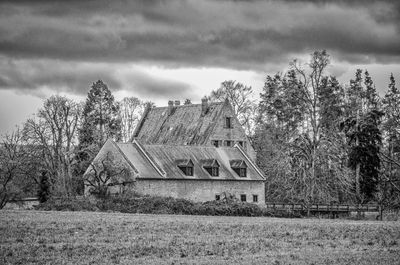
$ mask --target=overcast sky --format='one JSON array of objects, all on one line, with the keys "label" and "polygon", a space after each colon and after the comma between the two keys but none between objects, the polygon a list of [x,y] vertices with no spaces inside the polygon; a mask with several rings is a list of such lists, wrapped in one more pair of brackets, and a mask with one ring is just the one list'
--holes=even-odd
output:
[{"label": "overcast sky", "polygon": [[394,74],[398,84],[400,83],[400,0],[387,1],[286,1],[192,0],[92,1],[88,0],[64,1],[46,0],[24,1],[0,1],[0,135],[12,129],[16,124],[20,124],[40,107],[44,98],[54,94],[67,95],[77,100],[84,99],[91,84],[101,78],[119,99],[125,96],[134,96],[155,102],[159,106],[166,105],[167,100],[191,98],[193,102],[199,102],[200,98],[219,86],[222,81],[232,79],[252,86],[257,93],[261,90],[266,75],[284,71],[291,60],[295,58],[306,60],[315,49],[326,49],[331,56],[332,65],[328,69],[330,74],[336,75],[343,84],[347,84],[357,68],[368,69],[381,93],[386,91],[390,73]]}]

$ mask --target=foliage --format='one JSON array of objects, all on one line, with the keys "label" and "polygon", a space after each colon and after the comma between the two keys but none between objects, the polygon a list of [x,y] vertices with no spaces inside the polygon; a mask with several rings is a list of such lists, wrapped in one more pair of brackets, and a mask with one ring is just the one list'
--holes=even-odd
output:
[{"label": "foliage", "polygon": [[47,200],[34,207],[36,210],[53,211],[99,211],[99,210],[94,202],[93,204],[90,200],[84,199],[79,199],[72,197],[64,197],[58,198],[52,197]]},{"label": "foliage", "polygon": [[342,113],[344,92],[335,78],[326,76],[325,71],[329,64],[329,55],[324,51],[317,51],[312,54],[307,69],[295,59],[291,64],[289,71],[283,75],[267,76],[259,104],[256,134],[254,140],[258,157],[258,163],[268,177],[266,194],[269,196],[268,200],[276,200],[303,203],[306,207],[312,203],[340,201],[349,195],[352,184],[348,170],[344,167],[345,152],[343,148],[345,143],[344,138],[338,131],[338,126]]},{"label": "foliage", "polygon": [[358,164],[360,167],[360,173],[361,177],[359,181],[360,185],[360,195],[363,197],[358,199],[361,201],[374,199],[373,198],[376,191],[378,182],[380,165],[381,164],[379,155],[381,142],[382,142],[379,126],[380,120],[383,114],[382,112],[375,110],[370,111],[362,118],[357,121],[354,117],[346,120],[343,125],[344,130],[348,139],[350,146],[353,146],[350,151],[349,156],[349,166],[355,170]]},{"label": "foliage", "polygon": [[400,209],[400,92],[396,86],[396,81],[391,73],[388,89],[382,101],[382,108],[385,114],[382,124],[383,134],[383,147],[380,154],[381,162],[381,172],[378,190],[379,189],[378,198],[386,208],[393,208]]},{"label": "foliage", "polygon": [[[82,122],[78,132],[78,137],[79,143],[75,157],[74,175],[81,177],[107,139],[121,140],[121,119],[119,111],[119,105],[115,102],[114,97],[106,84],[99,80],[97,82],[92,84],[91,88],[88,93],[81,118]],[[83,183],[81,183],[82,186],[79,192],[83,192]]]},{"label": "foliage", "polygon": [[23,190],[26,184],[24,184],[24,168],[27,156],[27,151],[26,146],[23,145],[23,135],[18,127],[15,131],[10,134],[5,135],[0,145],[0,209],[2,209],[9,200],[17,199],[23,195]]},{"label": "foliage", "polygon": [[48,201],[37,206],[36,209],[41,210],[81,211],[82,210],[109,211],[127,213],[165,214],[203,215],[228,216],[264,216],[287,217],[299,217],[300,215],[292,212],[278,211],[274,212],[266,209],[256,204],[242,202],[230,200],[202,202],[194,202],[184,199],[178,199],[170,197],[144,196],[138,194],[110,196],[106,199],[92,201],[87,198],[80,199],[66,198],[51,199]]},{"label": "foliage", "polygon": [[348,145],[348,156],[350,168],[354,170],[355,180],[355,192],[357,201],[360,203],[374,199],[377,188],[381,163],[379,155],[382,142],[382,138],[380,126],[382,117],[384,114],[380,109],[380,101],[369,73],[365,70],[364,77],[364,83],[363,85],[362,71],[358,68],[355,79],[350,81],[350,86],[346,91],[348,102],[346,113],[346,118],[341,124],[341,128],[346,134]]},{"label": "foliage", "polygon": [[40,203],[44,203],[45,202],[49,199],[50,193],[50,186],[48,180],[48,178],[46,172],[42,172],[41,178],[40,179],[38,193],[37,195]]},{"label": "foliage", "polygon": [[93,83],[87,97],[82,114],[82,124],[79,133],[79,144],[86,147],[92,144],[95,144],[100,147],[104,144],[107,139],[119,140],[121,137],[121,121],[119,115],[119,105],[115,102],[114,97],[106,84],[99,80],[95,83]]},{"label": "foliage", "polygon": [[89,187],[89,193],[103,199],[109,197],[109,189],[111,185],[116,185],[121,184],[125,185],[133,182],[132,177],[132,173],[126,165],[120,161],[116,160],[114,156],[110,151],[105,154],[99,154],[98,159],[90,164],[88,170],[83,177],[85,182]]}]

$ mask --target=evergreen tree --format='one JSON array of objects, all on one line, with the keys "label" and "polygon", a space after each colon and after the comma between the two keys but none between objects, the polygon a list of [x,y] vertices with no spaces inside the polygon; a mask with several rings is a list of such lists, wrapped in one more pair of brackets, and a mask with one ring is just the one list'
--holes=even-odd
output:
[{"label": "evergreen tree", "polygon": [[42,203],[46,202],[48,199],[50,195],[50,186],[48,177],[46,172],[43,171],[41,176],[40,179],[38,193],[39,202]]},{"label": "evergreen tree", "polygon": [[348,140],[348,148],[349,164],[350,168],[354,170],[355,180],[355,191],[358,202],[360,203],[366,200],[372,200],[376,191],[379,177],[380,161],[379,153],[382,142],[382,138],[380,126],[383,113],[380,109],[380,100],[368,71],[364,71],[364,80],[362,76],[362,71],[358,69],[355,75],[355,79],[350,81],[350,86],[347,90],[347,99],[348,103],[346,109],[346,117],[344,121],[341,125],[342,130],[344,131]]},{"label": "evergreen tree", "polygon": [[[78,150],[76,160],[75,174],[81,177],[93,159],[107,139],[112,139],[117,141],[121,139],[121,121],[119,113],[119,105],[115,102],[114,97],[111,92],[103,81],[99,80],[95,83],[93,83],[87,97],[84,107],[82,117],[82,124],[79,130],[78,140],[79,140]],[[83,191],[82,186],[79,192]]]},{"label": "evergreen tree", "polygon": [[120,140],[121,136],[121,121],[119,117],[119,105],[115,102],[114,97],[111,92],[103,81],[99,80],[93,84],[88,94],[82,116],[83,123],[79,133],[79,144],[82,146],[87,146],[95,144],[100,148],[104,144],[107,139],[111,138],[115,140]]},{"label": "evergreen tree", "polygon": [[382,164],[382,176],[380,186],[380,199],[384,206],[391,207],[400,207],[400,92],[396,85],[393,75],[391,73],[388,89],[382,101],[385,114],[383,123],[384,139],[384,147],[381,153],[383,159]]}]

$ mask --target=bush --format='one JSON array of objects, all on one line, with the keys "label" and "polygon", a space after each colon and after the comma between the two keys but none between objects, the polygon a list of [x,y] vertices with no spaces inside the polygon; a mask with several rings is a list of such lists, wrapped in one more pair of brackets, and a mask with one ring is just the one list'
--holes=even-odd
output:
[{"label": "bush", "polygon": [[48,211],[52,210],[59,211],[97,211],[99,210],[97,206],[86,199],[68,198],[50,198],[45,202],[33,207],[37,210],[43,210]]},{"label": "bush", "polygon": [[193,215],[230,216],[259,216],[282,217],[301,217],[300,214],[295,215],[293,212],[283,211],[274,211],[261,207],[258,205],[244,202],[232,201],[210,201],[202,203],[189,201],[184,199],[176,199],[171,197],[147,196],[140,196],[136,194],[128,196],[125,195],[113,196],[106,199],[97,199],[91,201],[87,198],[80,199],[68,198],[51,199],[44,203],[42,203],[35,208],[39,210],[74,211],[96,211],[130,213],[157,214],[170,214]]}]

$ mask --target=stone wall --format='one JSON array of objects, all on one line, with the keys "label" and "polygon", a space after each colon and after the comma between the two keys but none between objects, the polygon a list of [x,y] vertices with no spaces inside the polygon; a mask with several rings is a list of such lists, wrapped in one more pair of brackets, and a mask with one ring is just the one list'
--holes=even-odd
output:
[{"label": "stone wall", "polygon": [[163,180],[157,179],[153,180],[147,179],[145,180],[137,179],[136,184],[136,189],[139,193],[157,196],[161,196],[188,199],[194,201],[208,201],[215,200],[217,194],[221,194],[224,192],[228,192],[235,195],[239,200],[241,195],[246,195],[247,202],[253,202],[253,195],[257,195],[259,204],[265,204],[265,198],[264,185],[263,181],[238,181],[216,180],[173,180],[169,179]]},{"label": "stone wall", "polygon": [[[214,130],[209,139],[211,140],[206,144],[210,146],[213,140],[217,140],[222,141],[220,146],[224,146],[226,140],[230,140],[234,142],[233,144],[239,143],[238,142],[243,140],[243,148],[254,162],[256,159],[256,154],[249,141],[246,136],[245,131],[240,124],[238,118],[234,115],[233,111],[229,105],[224,105],[223,110],[222,108],[221,114],[214,128]],[[225,117],[231,117],[231,128],[227,128],[225,125]]]}]

